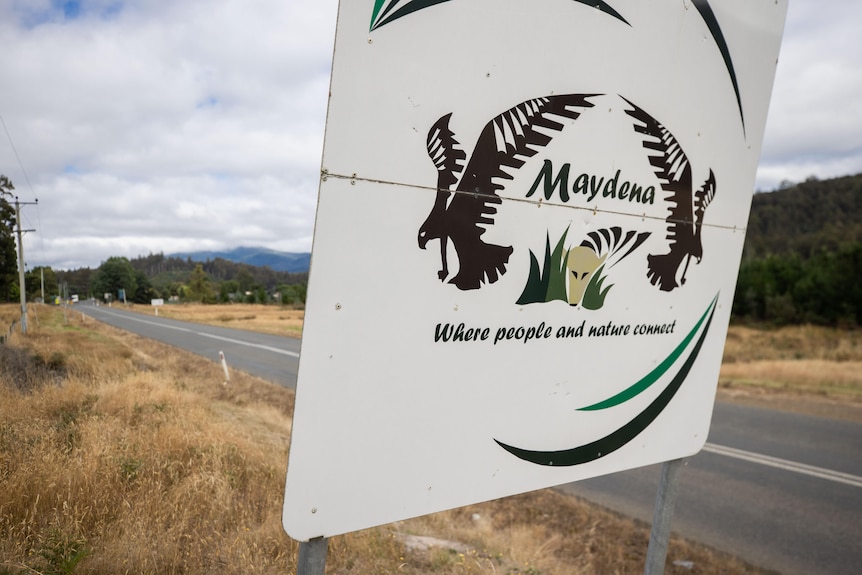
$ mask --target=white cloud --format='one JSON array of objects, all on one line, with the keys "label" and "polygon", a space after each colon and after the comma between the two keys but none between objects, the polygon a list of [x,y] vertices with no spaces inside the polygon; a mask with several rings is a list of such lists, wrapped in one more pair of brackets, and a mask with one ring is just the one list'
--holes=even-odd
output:
[{"label": "white cloud", "polygon": [[[83,0],[64,9],[53,0],[0,0],[0,68],[3,72],[0,111],[15,147],[0,132],[0,171],[12,179],[22,200],[40,199],[39,208],[28,207],[24,216],[38,232],[27,235],[28,264],[60,267],[97,266],[109,256],[261,245],[288,251],[310,250],[335,21],[336,0],[128,0]],[[862,171],[862,57],[856,30],[862,14],[862,2],[843,0],[823,4],[812,0],[792,0],[757,185],[771,190],[783,179],[800,180],[812,174],[822,178]]]},{"label": "white cloud", "polygon": [[856,0],[840,0],[824,3],[811,0],[790,1],[785,33],[775,81],[758,177],[758,189],[774,190],[782,180],[798,182],[812,175],[822,179],[862,172],[862,98],[862,50],[859,43],[858,28],[862,15],[862,4]]},{"label": "white cloud", "polygon": [[[0,35],[5,39],[0,61],[5,86],[14,87],[0,94],[0,111],[14,143],[15,151],[1,133],[0,170],[12,178],[22,199],[40,198],[38,234],[27,235],[28,264],[63,267],[96,266],[109,256],[258,245],[291,251],[310,250],[335,17],[335,2],[162,1],[142,0],[127,3],[82,1],[73,18],[67,18],[54,2],[0,2]],[[27,174],[17,165],[16,149]]]}]

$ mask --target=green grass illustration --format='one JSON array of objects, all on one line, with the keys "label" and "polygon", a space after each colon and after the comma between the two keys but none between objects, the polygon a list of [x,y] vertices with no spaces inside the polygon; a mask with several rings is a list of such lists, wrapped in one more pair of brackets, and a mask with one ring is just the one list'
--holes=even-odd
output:
[{"label": "green grass illustration", "polygon": [[566,286],[566,259],[568,252],[564,247],[566,237],[568,232],[568,227],[557,242],[552,252],[550,245],[550,235],[546,234],[546,246],[543,264],[541,270],[536,255],[530,250],[531,265],[529,275],[523,291],[516,303],[520,305],[532,303],[543,303],[555,300],[567,301]]},{"label": "green grass illustration", "polygon": [[593,275],[585,291],[581,304],[585,309],[596,310],[602,308],[608,291],[613,287],[612,283],[603,289],[603,284],[607,277],[603,275],[604,265],[601,265]]},{"label": "green grass illustration", "polygon": [[[520,305],[535,303],[544,303],[556,300],[568,301],[566,285],[567,268],[566,263],[569,250],[564,248],[565,242],[569,229],[567,228],[557,242],[552,251],[549,232],[546,236],[546,243],[544,257],[540,268],[539,261],[534,252],[530,249],[530,269],[527,281],[521,295],[516,303]],[[607,276],[603,275],[604,266],[601,266],[594,274],[585,291],[582,304],[585,309],[596,310],[602,308],[607,295],[613,284],[603,287]]]}]

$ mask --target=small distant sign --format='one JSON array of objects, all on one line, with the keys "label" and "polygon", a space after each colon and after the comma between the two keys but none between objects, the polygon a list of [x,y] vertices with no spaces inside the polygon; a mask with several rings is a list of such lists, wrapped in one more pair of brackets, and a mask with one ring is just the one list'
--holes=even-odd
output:
[{"label": "small distant sign", "polygon": [[164,305],[164,300],[160,298],[158,299],[152,299],[150,304],[154,307],[156,307]]},{"label": "small distant sign", "polygon": [[71,298],[72,303],[78,303],[79,301],[79,296],[77,295],[72,295]]}]

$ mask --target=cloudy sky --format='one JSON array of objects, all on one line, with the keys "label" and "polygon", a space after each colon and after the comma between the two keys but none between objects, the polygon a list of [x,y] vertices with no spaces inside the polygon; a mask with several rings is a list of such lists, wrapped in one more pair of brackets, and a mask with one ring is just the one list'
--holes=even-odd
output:
[{"label": "cloudy sky", "polygon": [[[21,201],[40,201],[24,208],[25,241],[27,266],[51,265],[58,270],[98,265],[108,257],[257,246],[295,252],[310,251],[337,0],[0,0],[0,171],[13,181]],[[825,178],[862,172],[862,44],[859,39],[862,5],[858,0],[791,0],[756,189],[773,190],[784,180],[800,181],[810,176]]]}]

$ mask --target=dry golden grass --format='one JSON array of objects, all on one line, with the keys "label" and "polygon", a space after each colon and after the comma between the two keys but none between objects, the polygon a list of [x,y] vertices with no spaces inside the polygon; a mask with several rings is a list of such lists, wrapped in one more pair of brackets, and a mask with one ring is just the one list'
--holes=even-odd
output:
[{"label": "dry golden grass", "polygon": [[[285,306],[244,304],[209,305],[203,304],[170,304],[158,307],[159,316],[179,320],[286,336],[301,337],[305,310]],[[125,308],[140,313],[151,315],[155,314],[154,308],[150,306],[132,304]]]},{"label": "dry golden grass", "polygon": [[777,329],[756,329],[739,326],[730,326],[719,381],[720,397],[782,407],[789,409],[862,421],[862,333],[858,330],[842,330],[811,326],[794,326]]},{"label": "dry golden grass", "polygon": [[724,356],[724,363],[733,363],[766,360],[825,360],[837,362],[854,361],[862,361],[862,331],[830,328],[807,325],[769,329],[760,329],[742,326],[731,326],[728,333]]},{"label": "dry golden grass", "polygon": [[[226,387],[218,364],[71,314],[64,324],[62,311],[42,305],[27,335],[16,334],[0,350],[0,574],[49,573],[283,574],[296,572],[297,545],[282,532],[280,520],[294,392],[238,372]],[[643,571],[649,528],[554,491],[541,491],[331,538],[326,572],[350,575],[402,573],[544,575],[583,573],[630,573]],[[765,573],[706,548],[673,539],[666,573]],[[413,548],[414,536],[432,537],[437,543],[428,549]],[[0,305],[0,323],[17,314],[16,309]],[[693,561],[694,569],[672,565],[675,560]]]},{"label": "dry golden grass", "polygon": [[[69,325],[49,307],[25,337],[18,334],[3,352],[0,379],[0,572],[70,573],[78,561],[78,572],[101,573],[133,572],[137,573],[274,572],[294,550],[281,534],[278,495],[282,487],[293,395],[274,385],[238,374],[227,388],[221,385],[220,367],[190,355],[72,316]],[[10,371],[7,359],[13,354],[29,356],[36,367],[50,361],[52,376],[39,385],[19,386],[20,372]],[[55,316],[50,324],[45,320],[51,311]]]}]

